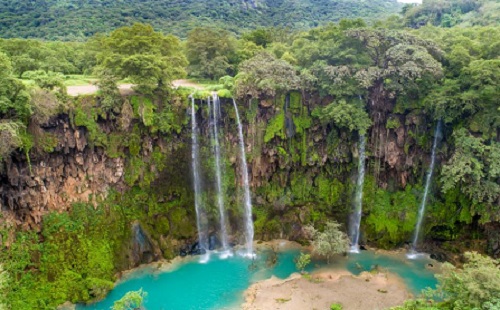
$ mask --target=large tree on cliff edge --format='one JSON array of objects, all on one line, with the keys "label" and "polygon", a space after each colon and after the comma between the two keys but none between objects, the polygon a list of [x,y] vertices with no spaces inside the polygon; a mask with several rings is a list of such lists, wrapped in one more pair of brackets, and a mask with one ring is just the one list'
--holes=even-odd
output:
[{"label": "large tree on cliff edge", "polygon": [[130,27],[122,27],[112,32],[109,36],[102,38],[101,42],[102,50],[97,56],[99,69],[108,70],[117,77],[122,79],[129,78],[133,84],[137,84],[139,89],[143,91],[151,91],[158,87],[168,86],[173,80],[184,76],[187,61],[181,50],[180,41],[177,37],[156,32],[150,25],[137,23]]},{"label": "large tree on cliff edge", "polygon": [[347,30],[345,34],[347,38],[351,38],[360,43],[359,52],[366,56],[368,63],[361,64],[355,63],[346,65],[326,66],[322,69],[333,81],[337,86],[354,83],[352,96],[357,88],[358,92],[367,91],[370,104],[378,110],[387,111],[391,108],[387,101],[418,86],[418,82],[427,77],[433,79],[442,75],[442,67],[438,60],[443,52],[433,43],[404,32],[382,29],[372,29],[361,28]]}]

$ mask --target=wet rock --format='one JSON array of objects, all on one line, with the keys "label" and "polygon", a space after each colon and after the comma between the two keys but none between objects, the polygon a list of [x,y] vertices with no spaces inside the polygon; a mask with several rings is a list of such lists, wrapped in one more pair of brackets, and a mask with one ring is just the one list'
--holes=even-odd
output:
[{"label": "wet rock", "polygon": [[130,266],[137,266],[146,263],[150,263],[154,261],[160,259],[161,255],[149,236],[143,229],[139,222],[134,222],[131,228],[132,232],[132,236],[130,254]]},{"label": "wet rock", "polygon": [[220,244],[218,239],[216,235],[214,234],[213,234],[209,236],[209,241],[208,239],[209,245],[209,250],[211,251],[216,249],[219,245]]}]

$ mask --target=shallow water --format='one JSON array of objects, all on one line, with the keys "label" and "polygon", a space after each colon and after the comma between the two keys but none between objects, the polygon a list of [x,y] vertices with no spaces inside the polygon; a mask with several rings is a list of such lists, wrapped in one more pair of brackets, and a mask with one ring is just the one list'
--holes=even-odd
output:
[{"label": "shallow water", "polygon": [[422,257],[411,260],[402,255],[395,255],[379,254],[372,251],[362,251],[358,254],[350,254],[348,258],[344,259],[344,263],[347,270],[356,275],[358,275],[363,271],[369,271],[377,267],[388,271],[398,275],[402,278],[407,286],[408,290],[416,296],[420,295],[421,291],[427,287],[436,288],[437,280],[434,275],[433,271],[426,268],[427,264],[431,263],[436,264],[432,260]]},{"label": "shallow water", "polygon": [[[127,292],[142,289],[148,293],[145,303],[147,309],[169,310],[184,309],[238,309],[243,302],[243,292],[254,282],[269,278],[273,275],[283,279],[296,272],[294,259],[298,254],[299,250],[288,250],[278,254],[278,262],[270,268],[266,262],[269,252],[259,254],[253,263],[250,259],[236,255],[226,259],[220,259],[217,254],[212,254],[209,261],[202,264],[199,257],[190,258],[168,271],[159,272],[149,268],[138,269],[118,284],[103,301],[87,306],[78,306],[77,309],[84,310],[110,309],[114,302],[124,296]],[[425,269],[426,260],[407,261],[390,256],[377,254],[373,252],[363,251],[362,253],[339,259],[334,265],[347,269],[354,274],[358,274],[363,271],[369,271],[376,264],[383,268],[400,275],[413,293],[417,293],[426,286],[435,287],[436,281],[431,271]],[[314,262],[309,266],[308,271],[312,271],[315,266],[322,265]]]}]

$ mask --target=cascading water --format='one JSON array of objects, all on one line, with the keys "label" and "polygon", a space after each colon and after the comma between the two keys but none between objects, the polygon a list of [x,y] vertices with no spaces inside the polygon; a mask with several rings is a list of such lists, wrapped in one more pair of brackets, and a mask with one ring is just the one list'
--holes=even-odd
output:
[{"label": "cascading water", "polygon": [[430,187],[435,164],[436,152],[437,145],[439,141],[439,138],[441,134],[441,129],[442,123],[440,119],[436,126],[431,155],[431,163],[428,169],[427,173],[425,186],[424,190],[424,194],[419,208],[418,214],[418,218],[414,234],[411,251],[408,257],[413,259],[416,255],[416,247],[417,245],[424,214],[427,201],[428,194]]},{"label": "cascading water", "polygon": [[203,209],[201,198],[200,164],[199,157],[198,130],[196,119],[195,102],[194,98],[195,97],[191,96],[191,123],[192,131],[191,135],[192,141],[192,166],[193,182],[195,197],[195,209],[197,218],[198,242],[199,248],[206,251],[208,248],[208,238],[206,220],[206,215]]},{"label": "cascading water", "polygon": [[[218,124],[220,112],[220,101],[217,95],[214,93],[213,98],[212,120],[211,118],[213,137],[213,144],[215,156],[215,169],[216,177],[217,193],[216,191],[218,210],[219,210],[220,232],[220,238],[223,251],[228,251],[228,237],[226,225],[226,212],[224,206],[224,199],[222,185],[222,175],[223,171],[221,168],[221,152],[219,140],[219,133]],[[210,97],[207,101],[210,103]]]},{"label": "cascading water", "polygon": [[254,256],[253,249],[253,243],[254,231],[252,215],[252,206],[249,185],[248,168],[247,166],[242,127],[237,106],[235,101],[233,98],[233,103],[235,110],[238,128],[239,142],[240,152],[240,156],[242,168],[242,173],[244,193],[244,205],[245,209],[244,216],[245,233],[246,251],[246,256],[252,257]]},{"label": "cascading water", "polygon": [[351,219],[350,232],[351,245],[350,252],[355,253],[359,253],[359,243],[360,225],[362,213],[362,202],[363,190],[365,171],[365,136],[360,134],[359,149],[358,175],[356,187],[355,200],[355,207],[354,212]]}]

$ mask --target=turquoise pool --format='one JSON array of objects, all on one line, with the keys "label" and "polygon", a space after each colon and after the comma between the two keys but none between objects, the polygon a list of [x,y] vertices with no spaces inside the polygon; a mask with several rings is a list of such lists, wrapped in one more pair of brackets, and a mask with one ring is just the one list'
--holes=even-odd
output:
[{"label": "turquoise pool", "polygon": [[[151,268],[145,268],[139,269],[120,282],[116,286],[104,300],[88,306],[78,306],[77,310],[93,310],[110,309],[114,302],[124,296],[127,292],[142,289],[148,294],[145,303],[146,308],[158,310],[217,309],[238,309],[243,301],[243,292],[254,282],[269,278],[273,275],[283,279],[296,272],[294,259],[298,254],[299,250],[288,250],[278,254],[278,259],[276,264],[269,267],[267,262],[268,252],[261,253],[253,263],[250,259],[236,255],[225,259],[219,258],[217,254],[212,254],[209,260],[205,263],[199,263],[200,259],[196,257],[190,258],[168,271],[159,272]],[[345,268],[354,274],[370,270],[376,265],[398,274],[407,284],[410,290],[415,294],[427,286],[435,287],[436,281],[432,272],[425,269],[426,261],[422,260],[409,261],[367,251],[339,259],[333,264],[341,268]],[[308,272],[320,264],[312,262]]]}]

